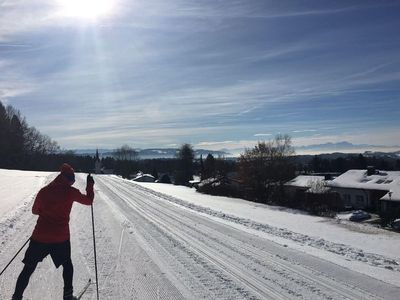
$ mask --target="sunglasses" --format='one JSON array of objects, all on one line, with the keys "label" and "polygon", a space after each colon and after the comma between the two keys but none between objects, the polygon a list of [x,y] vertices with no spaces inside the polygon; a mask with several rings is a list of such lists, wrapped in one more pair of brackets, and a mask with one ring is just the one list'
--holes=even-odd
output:
[{"label": "sunglasses", "polygon": [[74,174],[64,173],[63,175],[69,180],[67,181],[74,183],[75,181],[75,176]]}]

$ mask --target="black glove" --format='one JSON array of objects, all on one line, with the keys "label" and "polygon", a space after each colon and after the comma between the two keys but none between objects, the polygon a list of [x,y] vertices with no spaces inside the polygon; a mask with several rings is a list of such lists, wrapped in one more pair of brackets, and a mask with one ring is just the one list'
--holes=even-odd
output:
[{"label": "black glove", "polygon": [[90,184],[94,184],[94,180],[92,176],[90,175],[92,174],[88,174],[87,179],[87,185]]}]

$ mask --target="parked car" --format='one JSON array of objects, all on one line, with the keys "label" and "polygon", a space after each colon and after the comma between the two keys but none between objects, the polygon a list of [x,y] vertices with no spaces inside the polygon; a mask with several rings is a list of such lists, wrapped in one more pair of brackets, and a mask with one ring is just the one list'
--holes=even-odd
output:
[{"label": "parked car", "polygon": [[400,219],[397,219],[393,221],[392,224],[391,223],[393,229],[400,231]]},{"label": "parked car", "polygon": [[352,221],[360,221],[365,220],[371,218],[371,215],[368,213],[362,210],[356,210],[358,211],[354,211],[350,216],[349,220]]}]

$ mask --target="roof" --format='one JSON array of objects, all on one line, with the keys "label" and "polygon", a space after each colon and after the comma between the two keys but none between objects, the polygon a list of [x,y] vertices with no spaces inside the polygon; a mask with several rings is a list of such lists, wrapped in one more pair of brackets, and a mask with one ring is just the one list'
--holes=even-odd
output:
[{"label": "roof", "polygon": [[363,189],[366,190],[379,190],[386,191],[389,192],[380,199],[383,200],[400,201],[400,171],[378,171],[374,174],[369,176],[367,174],[367,170],[349,170],[343,174],[328,183],[328,186],[332,187],[343,188]]},{"label": "roof", "polygon": [[155,180],[155,177],[153,175],[149,174],[141,174],[137,175],[135,178],[131,179],[134,181],[144,178],[150,178]]},{"label": "roof", "polygon": [[300,175],[295,178],[285,183],[286,186],[303,187],[311,187],[312,184],[319,181],[325,181],[325,176],[304,175],[303,175]]}]

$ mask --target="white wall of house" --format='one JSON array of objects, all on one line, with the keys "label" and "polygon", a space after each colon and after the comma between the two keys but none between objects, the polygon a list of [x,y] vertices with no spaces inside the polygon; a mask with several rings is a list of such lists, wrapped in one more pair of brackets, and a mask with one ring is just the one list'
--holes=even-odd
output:
[{"label": "white wall of house", "polygon": [[357,209],[364,209],[369,207],[373,207],[373,204],[371,200],[370,192],[367,190],[359,189],[343,188],[339,188],[335,187],[333,191],[338,192],[346,208],[347,206],[350,207],[350,206]]}]

